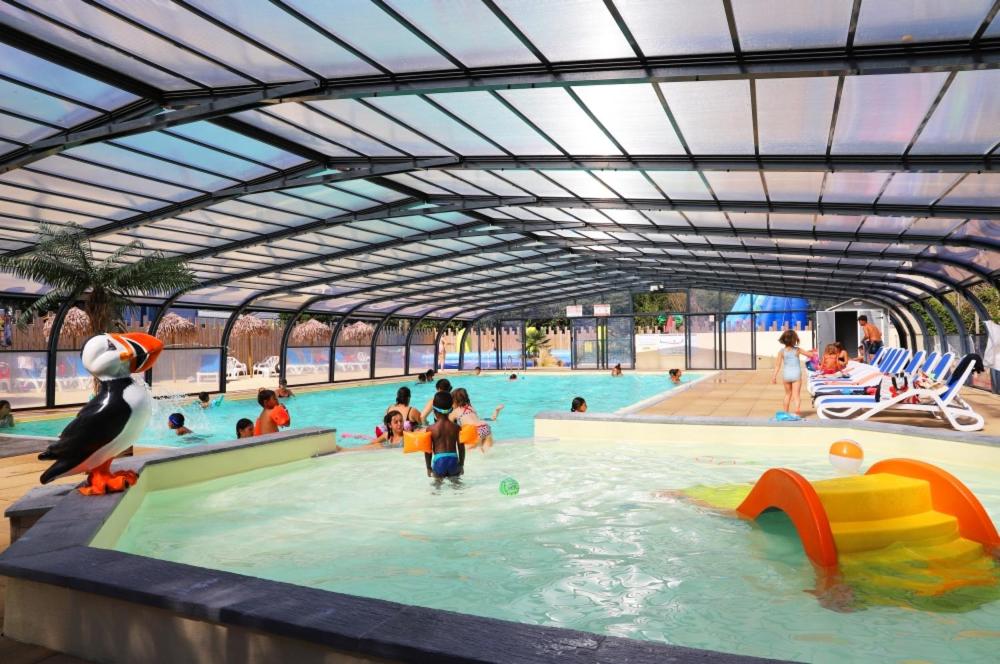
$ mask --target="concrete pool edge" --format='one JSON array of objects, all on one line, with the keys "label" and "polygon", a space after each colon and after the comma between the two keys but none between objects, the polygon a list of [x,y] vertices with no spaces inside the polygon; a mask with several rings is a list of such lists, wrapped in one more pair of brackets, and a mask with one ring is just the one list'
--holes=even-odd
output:
[{"label": "concrete pool edge", "polygon": [[247,467],[238,456],[329,434],[330,430],[314,429],[275,434],[264,440],[234,441],[122,460],[116,467],[138,470],[141,482],[124,494],[90,497],[71,491],[0,557],[0,574],[9,577],[4,632],[8,637],[99,661],[210,662],[231,660],[318,661],[335,654],[343,661],[370,661],[375,658],[403,661],[545,662],[555,659],[568,662],[765,661],[760,659],[556,628],[524,624],[347,595],[144,557],[89,545],[103,531],[109,538],[120,526],[111,518],[114,512],[130,513],[153,484],[164,486],[203,480],[169,469],[200,461],[212,466],[201,475],[211,475],[223,467]]},{"label": "concrete pool edge", "polygon": [[720,372],[711,370],[704,372],[690,372],[697,374],[697,378],[654,395],[614,411],[614,415],[630,415],[650,407],[672,397],[689,389],[700,382]]}]

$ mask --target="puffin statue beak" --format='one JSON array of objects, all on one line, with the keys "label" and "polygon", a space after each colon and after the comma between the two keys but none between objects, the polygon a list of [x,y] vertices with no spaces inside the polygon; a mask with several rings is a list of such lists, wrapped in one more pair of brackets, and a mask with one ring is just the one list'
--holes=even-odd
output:
[{"label": "puffin statue beak", "polygon": [[154,336],[139,332],[131,332],[124,334],[112,334],[111,336],[123,346],[126,350],[121,353],[121,360],[130,362],[130,373],[141,373],[146,371],[154,365],[164,347],[162,342]]}]

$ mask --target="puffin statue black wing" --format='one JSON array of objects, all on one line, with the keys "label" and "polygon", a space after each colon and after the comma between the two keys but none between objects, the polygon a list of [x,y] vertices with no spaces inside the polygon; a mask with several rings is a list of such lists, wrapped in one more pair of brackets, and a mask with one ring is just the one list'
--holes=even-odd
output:
[{"label": "puffin statue black wing", "polygon": [[145,428],[152,411],[152,399],[146,386],[141,380],[132,378],[132,374],[141,373],[154,364],[163,346],[159,339],[143,333],[97,335],[86,342],[81,354],[84,367],[99,380],[99,391],[79,412],[60,435],[59,439],[39,455],[38,459],[56,461],[39,478],[43,484],[65,475],[86,472],[88,476],[87,485],[79,490],[88,495],[123,490],[138,478],[132,471],[111,473],[111,461],[135,443]]}]

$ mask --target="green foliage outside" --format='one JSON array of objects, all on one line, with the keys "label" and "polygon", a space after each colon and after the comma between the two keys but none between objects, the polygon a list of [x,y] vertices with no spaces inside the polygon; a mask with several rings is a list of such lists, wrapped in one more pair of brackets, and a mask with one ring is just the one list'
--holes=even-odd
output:
[{"label": "green foliage outside", "polygon": [[636,327],[659,328],[665,324],[665,320],[661,321],[659,316],[640,316],[641,312],[649,312],[657,314],[668,312],[687,312],[687,294],[683,292],[667,292],[658,291],[654,292],[633,293],[633,310],[636,314],[635,323]]},{"label": "green foliage outside", "polygon": [[551,343],[546,334],[536,327],[527,327],[525,335],[525,349],[528,357],[536,359],[540,356],[542,351],[548,349]]},{"label": "green foliage outside", "polygon": [[[936,329],[931,318],[924,309],[927,305],[932,309],[943,325],[947,334],[957,334],[958,330],[942,304],[935,299],[924,300],[922,305],[911,305],[911,309],[922,318],[929,331]],[[1000,292],[992,286],[987,284],[979,284],[969,289],[983,304],[993,321],[1000,321]],[[980,328],[976,330],[976,311],[965,299],[954,293],[945,294],[947,300],[953,304],[958,311],[966,329],[975,334],[983,334],[982,323],[980,319]]]}]

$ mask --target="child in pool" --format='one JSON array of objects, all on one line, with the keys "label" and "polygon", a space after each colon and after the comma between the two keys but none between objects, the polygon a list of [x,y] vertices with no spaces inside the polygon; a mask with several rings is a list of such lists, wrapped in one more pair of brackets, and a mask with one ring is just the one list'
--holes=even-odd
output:
[{"label": "child in pool", "polygon": [[188,435],[194,432],[185,426],[185,416],[181,413],[173,413],[168,416],[168,428],[175,431],[178,436]]},{"label": "child in pool", "polygon": [[575,412],[584,413],[587,411],[587,403],[583,397],[575,397],[571,403],[571,412]]},{"label": "child in pool", "polygon": [[364,447],[369,448],[397,448],[403,445],[404,424],[402,415],[397,411],[388,411],[384,417],[382,431],[381,435],[374,439]]},{"label": "child in pool", "polygon": [[271,433],[276,433],[280,427],[290,427],[290,416],[286,408],[278,402],[277,396],[273,390],[263,389],[258,392],[258,402],[262,410],[255,423],[253,432],[254,436]]},{"label": "child in pool", "polygon": [[481,419],[478,414],[472,406],[467,390],[463,388],[456,388],[452,393],[454,409],[450,416],[451,420],[460,426],[472,425],[477,427],[481,452],[484,453],[490,449],[494,443],[491,428],[487,421],[496,421],[505,405],[501,404],[494,409],[492,416],[486,420]]},{"label": "child in pool", "polygon": [[279,381],[278,389],[274,392],[276,392],[276,396],[283,399],[293,397],[294,393],[289,389],[286,380],[283,379]]},{"label": "child in pool", "polygon": [[681,383],[682,370],[678,368],[674,368],[669,370],[668,375],[671,382],[676,385],[680,385]]},{"label": "child in pool", "polygon": [[13,428],[15,425],[14,418],[11,410],[11,406],[9,400],[0,400],[0,428]]},{"label": "child in pool", "polygon": [[783,347],[776,357],[774,371],[772,377],[772,383],[776,385],[779,372],[781,373],[784,390],[784,412],[791,412],[789,408],[794,407],[794,415],[801,417],[800,404],[800,395],[802,383],[802,369],[799,357],[804,356],[808,358],[809,354],[798,347],[799,339],[796,331],[788,329],[778,338]]},{"label": "child in pool", "polygon": [[254,422],[246,418],[242,418],[236,422],[236,435],[237,439],[253,437],[254,433]]},{"label": "child in pool", "polygon": [[200,392],[197,397],[196,404],[203,409],[209,408],[211,404],[208,392]]},{"label": "child in pool", "polygon": [[447,379],[441,379],[436,382],[435,386],[436,392],[435,397],[429,398],[420,414],[421,416],[421,423],[427,422],[432,411],[434,398],[435,398],[437,393],[445,392],[450,393],[452,389],[451,382]]},{"label": "child in pool", "polygon": [[425,453],[425,462],[428,476],[439,480],[446,478],[457,478],[464,472],[465,446],[459,444],[460,427],[450,420],[450,416],[453,406],[453,399],[450,392],[440,391],[435,394],[432,405],[435,416],[435,422],[430,428],[432,453]]}]

